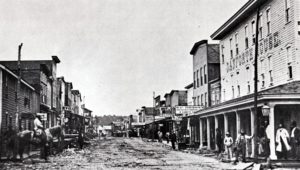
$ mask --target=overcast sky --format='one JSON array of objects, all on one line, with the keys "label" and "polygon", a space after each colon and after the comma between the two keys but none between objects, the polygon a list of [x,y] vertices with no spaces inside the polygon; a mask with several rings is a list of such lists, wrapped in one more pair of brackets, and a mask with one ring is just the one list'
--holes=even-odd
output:
[{"label": "overcast sky", "polygon": [[182,89],[193,81],[192,64],[192,57],[189,53],[194,43],[203,39],[209,39],[210,35],[217,29],[248,0],[55,0],[0,0],[0,60],[17,60],[17,46],[23,42],[22,59],[27,60],[51,59],[51,55],[57,55],[62,62],[58,65],[58,76],[64,76],[66,81],[73,82],[74,89],[79,89],[85,98],[86,106],[98,115],[106,115],[110,114],[123,115],[135,114],[137,108],[153,105],[152,97],[154,91],[159,95],[163,95],[173,89]]}]

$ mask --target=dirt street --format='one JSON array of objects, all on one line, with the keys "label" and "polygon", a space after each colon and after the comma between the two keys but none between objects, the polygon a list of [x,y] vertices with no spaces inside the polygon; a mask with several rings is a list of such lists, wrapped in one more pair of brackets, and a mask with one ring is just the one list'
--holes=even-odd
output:
[{"label": "dirt street", "polygon": [[0,164],[0,169],[67,169],[65,170],[73,169],[95,169],[99,170],[114,169],[118,170],[125,169],[141,169],[145,170],[149,169],[165,169],[169,170],[180,169],[185,169],[189,170],[198,169],[225,169],[232,165],[221,163],[213,158],[205,157],[193,154],[185,153],[178,151],[172,151],[169,147],[159,143],[147,142],[137,138],[108,138],[106,139],[92,141],[91,145],[82,150],[72,149],[68,149],[56,156],[50,157],[49,162],[44,162],[36,158],[27,159],[22,163],[16,163],[8,162]]}]

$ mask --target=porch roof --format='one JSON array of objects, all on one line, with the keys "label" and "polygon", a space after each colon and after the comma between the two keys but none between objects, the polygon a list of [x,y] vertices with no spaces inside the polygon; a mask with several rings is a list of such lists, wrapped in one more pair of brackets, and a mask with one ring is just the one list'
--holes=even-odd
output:
[{"label": "porch roof", "polygon": [[[258,93],[258,106],[262,106],[266,101],[271,100],[292,100],[292,99],[300,101],[300,81],[295,81],[289,83],[277,86],[269,89],[263,90]],[[239,109],[237,108],[247,107],[251,108],[254,103],[254,94],[251,94],[244,96],[221,103],[207,108],[202,110],[196,111],[194,115],[190,115],[187,117],[198,116],[203,116],[211,114],[217,114],[223,112],[229,111],[233,109]]]}]

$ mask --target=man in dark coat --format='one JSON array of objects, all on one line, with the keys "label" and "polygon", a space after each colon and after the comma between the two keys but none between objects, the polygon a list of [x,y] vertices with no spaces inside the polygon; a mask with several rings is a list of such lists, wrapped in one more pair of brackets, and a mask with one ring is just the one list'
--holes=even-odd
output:
[{"label": "man in dark coat", "polygon": [[216,144],[218,148],[218,153],[219,155],[222,151],[222,143],[223,139],[222,141],[222,136],[221,132],[219,128],[217,128],[216,131]]},{"label": "man in dark coat", "polygon": [[170,138],[173,150],[177,149],[176,148],[175,145],[177,138],[176,140],[176,136],[175,131],[173,131],[170,136]]},{"label": "man in dark coat", "polygon": [[292,150],[291,148],[292,153],[292,157],[295,159],[300,159],[300,130],[297,126],[297,125],[296,121],[293,121],[291,125],[291,144]]}]

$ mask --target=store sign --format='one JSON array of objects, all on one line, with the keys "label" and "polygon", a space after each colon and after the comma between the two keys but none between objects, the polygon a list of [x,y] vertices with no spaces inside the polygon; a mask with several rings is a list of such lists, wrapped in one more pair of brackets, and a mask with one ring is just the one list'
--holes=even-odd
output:
[{"label": "store sign", "polygon": [[[235,57],[231,58],[226,64],[226,69],[227,73],[230,72],[243,65],[248,64],[254,59],[255,51],[254,46],[250,48],[249,48],[240,54]],[[276,32],[263,39],[259,40],[258,45],[258,53],[259,55],[263,55],[264,54],[270,50],[279,46],[281,42],[279,38],[279,34],[280,33]]]},{"label": "store sign", "polygon": [[37,113],[37,115],[41,116],[41,118],[43,121],[47,121],[47,113]]},{"label": "store sign", "polygon": [[175,106],[174,111],[176,116],[177,115],[182,115],[186,116],[184,115],[188,115],[195,114],[193,113],[199,110],[203,109],[203,107],[201,106]]}]

